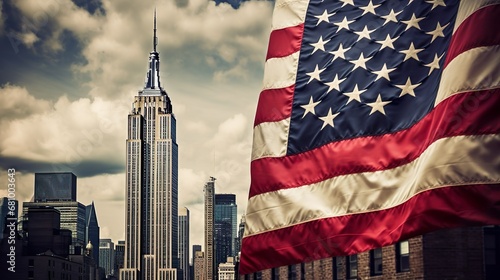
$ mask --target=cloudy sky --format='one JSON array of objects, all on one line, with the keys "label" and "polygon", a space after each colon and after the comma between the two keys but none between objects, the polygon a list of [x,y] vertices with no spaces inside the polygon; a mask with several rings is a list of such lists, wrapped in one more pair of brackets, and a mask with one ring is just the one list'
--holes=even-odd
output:
[{"label": "cloudy sky", "polygon": [[0,0],[0,183],[0,197],[7,194],[7,168],[16,168],[17,200],[28,201],[33,196],[34,172],[70,171],[78,175],[78,200],[84,204],[95,203],[103,238],[124,239],[125,146],[127,117],[134,97],[144,85],[148,56],[152,48],[153,9],[157,6],[161,79],[162,85],[171,98],[177,122],[177,139],[179,147],[179,205],[188,207],[191,212],[191,244],[203,244],[203,186],[210,176],[217,177],[216,193],[236,193],[239,215],[244,214],[249,185],[249,168],[253,119],[262,82],[263,66],[270,28],[273,2],[256,1],[220,3],[204,0],[125,1],[97,0]]}]

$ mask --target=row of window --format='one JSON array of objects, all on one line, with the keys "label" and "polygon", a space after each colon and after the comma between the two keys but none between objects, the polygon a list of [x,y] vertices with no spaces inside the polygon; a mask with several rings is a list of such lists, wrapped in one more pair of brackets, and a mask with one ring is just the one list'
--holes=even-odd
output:
[{"label": "row of window", "polygon": [[[357,255],[353,255],[345,257],[345,264],[343,264],[340,257],[333,258],[333,266],[334,268],[333,279],[338,280],[342,279],[342,266],[345,265],[345,272],[346,279],[358,279],[358,259]],[[410,265],[409,256],[410,254],[408,241],[403,241],[395,244],[396,272],[405,272],[410,270]],[[383,275],[383,254],[382,248],[372,249],[369,253],[370,275],[371,276]],[[293,280],[301,280],[305,279],[305,263],[300,263],[300,275],[297,275],[296,265],[292,265],[288,266],[288,279]],[[279,279],[279,268],[271,268],[271,280]],[[254,280],[262,279],[262,272],[257,272],[252,275]],[[252,279],[252,278],[244,278],[247,279]]]}]

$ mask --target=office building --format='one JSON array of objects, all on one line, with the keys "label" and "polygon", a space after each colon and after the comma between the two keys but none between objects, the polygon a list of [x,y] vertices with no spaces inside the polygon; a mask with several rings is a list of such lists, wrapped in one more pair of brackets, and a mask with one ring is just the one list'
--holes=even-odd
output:
[{"label": "office building", "polygon": [[115,276],[118,276],[119,272],[119,270],[123,268],[124,267],[125,247],[125,241],[123,240],[119,240],[115,246],[115,267],[114,272],[115,270]]},{"label": "office building", "polygon": [[76,201],[48,201],[44,202],[23,202],[23,231],[25,228],[25,224],[29,222],[29,209],[40,207],[52,207],[56,209],[60,212],[60,225],[61,229],[66,229],[71,231],[72,237],[72,245],[69,253],[75,253],[75,248],[81,248],[85,247],[85,221],[86,209],[84,205]]},{"label": "office building", "polygon": [[190,271],[189,266],[189,238],[190,230],[189,232],[190,214],[189,209],[185,207],[179,209],[179,248],[178,246],[179,254],[179,269],[178,280],[189,280]]},{"label": "office building", "polygon": [[35,173],[35,181],[34,202],[59,201],[76,201],[77,191],[77,178],[74,173],[68,172],[59,172],[55,173]]},{"label": "office building", "polygon": [[173,114],[172,103],[166,91],[160,85],[160,65],[156,34],[156,14],[154,20],[153,50],[150,54],[145,84],[143,89],[139,91],[132,104],[132,109],[128,116],[128,130],[126,144],[126,197],[125,260],[124,267],[120,272],[120,279],[129,280],[160,279],[164,280],[177,279],[178,255],[178,147],[176,141],[176,120]]},{"label": "office building", "polygon": [[226,262],[223,262],[218,265],[218,280],[234,280],[236,279],[235,270],[234,258],[232,257],[227,257],[227,258]]},{"label": "office building", "polygon": [[[94,202],[90,203],[92,204],[86,206],[85,225],[85,244],[89,244],[89,240],[93,246],[97,246],[99,244],[100,234],[100,230],[97,218]],[[99,264],[99,250],[95,250],[92,252],[92,256],[97,264]]]},{"label": "office building", "polygon": [[[200,251],[196,251],[195,255],[194,256],[194,261],[193,268],[194,266],[194,271],[193,276],[194,274],[194,280],[210,280],[205,277],[206,273],[205,264],[205,259],[204,252]],[[212,279],[214,278],[209,278]]]},{"label": "office building", "polygon": [[217,268],[221,263],[225,263],[228,257],[234,257],[235,255],[236,244],[235,243],[237,235],[237,215],[236,196],[233,194],[215,194],[214,221],[215,258],[215,264]]},{"label": "office building", "polygon": [[216,178],[211,177],[209,181],[205,184],[204,189],[204,208],[205,222],[205,243],[204,247],[205,251],[204,257],[205,263],[204,267],[205,271],[204,278],[207,279],[214,279],[215,277],[214,271],[215,263],[214,252],[215,254],[214,241],[214,217],[215,183]]},{"label": "office building", "polygon": [[100,267],[104,268],[105,274],[106,276],[110,275],[114,275],[115,261],[115,251],[114,244],[111,239],[100,239],[99,242],[98,252],[99,254],[99,267]]},{"label": "office building", "polygon": [[193,280],[194,280],[194,264],[196,252],[200,251],[200,252],[202,251],[201,246],[202,245],[192,245],[192,250],[190,264],[190,279]]},{"label": "office building", "polygon": [[237,246],[236,250],[236,254],[237,256],[238,252],[241,252],[241,245],[242,239],[244,235],[245,225],[245,215],[242,215],[239,226],[238,227],[238,237],[235,239],[237,240],[236,245]]}]

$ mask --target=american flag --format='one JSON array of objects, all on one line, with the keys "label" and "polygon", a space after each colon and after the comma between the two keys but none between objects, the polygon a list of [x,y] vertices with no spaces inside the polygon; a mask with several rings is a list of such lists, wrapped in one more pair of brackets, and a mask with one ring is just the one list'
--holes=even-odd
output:
[{"label": "american flag", "polygon": [[315,260],[332,256],[348,255],[391,244],[435,229],[475,224],[500,224],[500,30],[500,1],[484,0],[366,0],[316,1],[285,0],[276,2],[265,68],[264,81],[255,118],[250,190],[240,267],[240,275],[268,268]]}]

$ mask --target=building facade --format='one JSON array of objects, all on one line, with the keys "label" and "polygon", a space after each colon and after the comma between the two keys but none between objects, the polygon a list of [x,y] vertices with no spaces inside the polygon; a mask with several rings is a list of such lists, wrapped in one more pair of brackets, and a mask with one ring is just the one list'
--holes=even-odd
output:
[{"label": "building facade", "polygon": [[85,241],[85,225],[86,209],[84,205],[76,201],[48,201],[44,202],[23,202],[23,216],[22,221],[24,230],[25,224],[30,222],[29,219],[29,208],[46,207],[52,207],[56,209],[60,212],[60,223],[61,229],[66,229],[71,231],[72,241],[72,245],[70,251],[71,254],[75,253],[75,248],[84,248],[86,244]]},{"label": "building facade", "polygon": [[195,255],[194,256],[194,261],[193,268],[194,266],[194,271],[193,276],[194,274],[194,280],[207,280],[209,279],[205,278],[206,273],[205,266],[205,259],[204,252],[200,251],[196,251]]},{"label": "building facade", "polygon": [[235,242],[237,235],[237,213],[236,196],[233,194],[215,194],[214,221],[215,258],[215,264],[217,268],[221,263],[225,263],[228,257],[233,257],[237,254],[235,252],[236,246]]},{"label": "building facade", "polygon": [[99,242],[98,252],[99,254],[99,267],[100,267],[104,268],[105,274],[106,276],[110,275],[114,275],[115,261],[115,251],[114,244],[111,239],[100,239]]},{"label": "building facade", "polygon": [[76,175],[70,172],[56,172],[54,173],[35,173],[35,181],[34,200],[35,202],[56,201],[76,201],[77,191],[77,179]]},{"label": "building facade", "polygon": [[422,279],[429,280],[454,279],[468,279],[487,280],[498,279],[498,263],[500,263],[500,246],[494,245],[495,241],[500,239],[500,231],[498,226],[483,227],[460,228],[441,230],[399,242],[393,245],[364,252],[355,255],[330,258],[299,264],[280,267],[266,270],[256,273],[239,277],[240,279],[285,280],[314,279],[355,280],[359,279],[384,280]]},{"label": "building facade", "polygon": [[125,241],[123,240],[119,240],[115,246],[115,276],[118,276],[120,269],[122,269],[124,267],[125,247]]},{"label": "building facade", "polygon": [[204,279],[214,279],[215,275],[214,273],[215,263],[214,253],[215,249],[214,230],[214,217],[215,183],[216,178],[211,177],[209,181],[205,184],[204,189],[204,205],[205,209],[204,213],[205,217],[205,244],[204,248],[205,250],[205,254],[204,258],[205,262],[204,268],[205,270]]},{"label": "building facade", "polygon": [[153,50],[149,56],[149,64],[144,87],[135,98],[128,116],[128,131],[126,143],[126,201],[125,262],[120,274],[121,280],[142,280],[151,279],[164,280],[177,278],[178,256],[178,147],[176,141],[176,120],[173,114],[171,101],[165,90],[160,86],[159,55],[156,49],[157,44],[156,31],[156,14],[155,16],[153,43]]},{"label": "building facade", "polygon": [[[94,246],[98,246],[100,238],[100,230],[97,218],[94,202],[90,203],[92,204],[86,206],[85,230],[85,244],[91,243]],[[99,251],[94,249],[92,256],[97,264],[99,264]]]},{"label": "building facade", "polygon": [[1,198],[0,199],[0,241],[1,241],[3,237],[3,233],[6,229],[7,225],[14,221],[17,226],[18,210],[18,201],[13,199],[9,199],[8,197],[3,197]]},{"label": "building facade", "polygon": [[220,263],[218,266],[218,280],[235,280],[235,271],[234,258],[232,257],[228,257],[226,261],[227,262]]},{"label": "building facade", "polygon": [[189,256],[190,245],[189,244],[189,236],[190,232],[189,228],[190,218],[190,213],[188,208],[184,207],[179,210],[179,260],[180,275],[177,276],[179,280],[190,280]]}]

